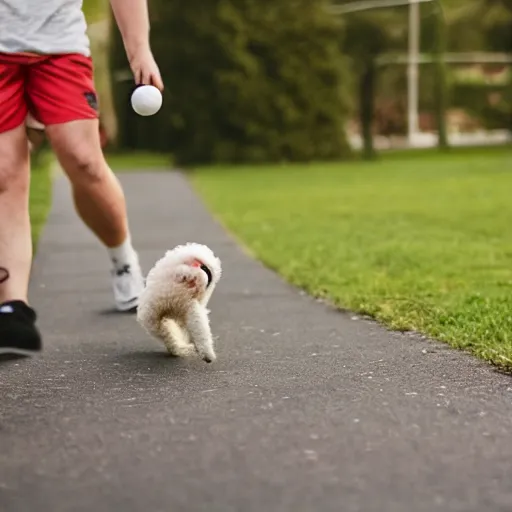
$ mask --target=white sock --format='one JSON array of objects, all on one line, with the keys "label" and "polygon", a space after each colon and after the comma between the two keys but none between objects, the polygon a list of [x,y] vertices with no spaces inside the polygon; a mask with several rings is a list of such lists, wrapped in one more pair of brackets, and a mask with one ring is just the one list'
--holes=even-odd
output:
[{"label": "white sock", "polygon": [[133,263],[136,258],[136,253],[132,245],[130,235],[128,235],[124,242],[120,245],[116,247],[112,248],[108,248],[108,253],[113,265],[116,270],[122,269],[125,265]]}]

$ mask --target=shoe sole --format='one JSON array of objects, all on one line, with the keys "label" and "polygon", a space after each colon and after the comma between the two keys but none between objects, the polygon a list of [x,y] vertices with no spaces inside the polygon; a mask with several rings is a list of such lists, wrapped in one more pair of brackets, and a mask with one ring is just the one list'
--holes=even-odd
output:
[{"label": "shoe sole", "polygon": [[130,300],[125,302],[120,303],[116,303],[116,307],[118,311],[122,312],[126,312],[137,309],[138,303],[138,298],[134,298]]},{"label": "shoe sole", "polygon": [[30,356],[39,355],[41,351],[41,349],[30,350],[14,348],[15,347],[9,348],[1,347],[0,350],[0,355],[13,355]]}]

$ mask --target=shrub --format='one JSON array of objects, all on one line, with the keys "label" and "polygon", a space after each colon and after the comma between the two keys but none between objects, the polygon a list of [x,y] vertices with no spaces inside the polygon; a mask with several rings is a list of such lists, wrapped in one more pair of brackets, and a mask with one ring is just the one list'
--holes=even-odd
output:
[{"label": "shrub", "polygon": [[[259,0],[213,0],[206,2],[195,0],[159,0],[152,3],[152,46],[166,85],[162,110],[152,119],[143,119],[128,111],[132,84],[125,87],[117,104],[121,127],[120,140],[123,146],[170,151],[180,165],[220,162],[304,161],[341,158],[349,153],[345,132],[347,105],[346,84],[347,72],[339,41],[341,26],[325,9],[324,0],[277,0],[266,2]],[[112,64],[118,70],[127,64],[117,30]]]}]

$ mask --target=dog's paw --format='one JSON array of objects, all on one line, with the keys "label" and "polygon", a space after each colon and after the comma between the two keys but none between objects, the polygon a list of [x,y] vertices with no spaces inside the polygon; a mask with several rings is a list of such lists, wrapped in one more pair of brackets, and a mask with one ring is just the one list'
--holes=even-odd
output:
[{"label": "dog's paw", "polygon": [[208,349],[210,350],[200,351],[198,349],[198,354],[203,361],[207,363],[212,363],[216,361],[217,357],[213,349]]},{"label": "dog's paw", "polygon": [[170,346],[168,345],[166,346],[168,354],[172,357],[181,358],[188,358],[194,356],[196,352],[193,346],[180,345],[176,345]]}]

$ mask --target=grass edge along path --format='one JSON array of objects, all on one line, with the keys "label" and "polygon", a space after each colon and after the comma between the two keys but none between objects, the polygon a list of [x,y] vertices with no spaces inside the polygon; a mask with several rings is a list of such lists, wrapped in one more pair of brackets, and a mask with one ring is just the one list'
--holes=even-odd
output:
[{"label": "grass edge along path", "polygon": [[385,156],[377,163],[344,163],[276,166],[220,166],[197,169],[190,174],[193,186],[219,221],[253,255],[292,284],[319,298],[325,299],[338,308],[369,316],[393,330],[418,332],[471,353],[498,366],[512,368],[512,204],[508,190],[512,190],[512,151],[508,148],[474,150],[454,150],[447,154],[431,153]]},{"label": "grass edge along path", "polygon": [[52,167],[53,159],[51,154],[45,152],[33,161],[31,171],[29,208],[32,233],[33,254],[36,253],[41,232],[47,220],[48,215],[50,211],[52,198]]}]

